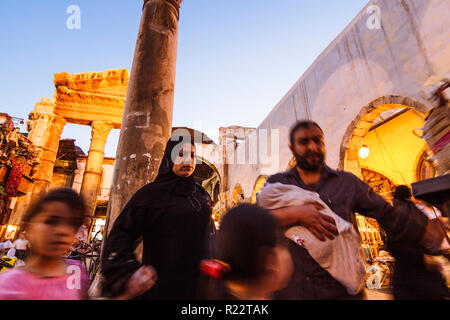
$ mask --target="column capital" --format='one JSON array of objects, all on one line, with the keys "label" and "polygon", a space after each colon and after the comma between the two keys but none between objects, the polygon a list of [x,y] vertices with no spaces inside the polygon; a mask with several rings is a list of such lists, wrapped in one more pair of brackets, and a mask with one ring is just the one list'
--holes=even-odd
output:
[{"label": "column capital", "polygon": [[91,130],[91,135],[92,139],[96,139],[104,141],[106,141],[107,138],[110,132],[113,127],[112,123],[108,121],[93,121],[91,124],[92,132]]},{"label": "column capital", "polygon": [[29,114],[28,119],[29,121],[42,120],[50,121],[52,118],[53,114],[51,113],[42,112],[36,111],[34,111]]},{"label": "column capital", "polygon": [[62,130],[67,122],[67,120],[65,118],[55,114],[53,114],[51,118],[51,124],[55,126],[62,131]]},{"label": "column capital", "polygon": [[31,124],[35,121],[39,120],[43,120],[52,124],[61,125],[65,125],[67,121],[66,120],[65,118],[53,113],[34,111],[29,114],[27,123]]}]

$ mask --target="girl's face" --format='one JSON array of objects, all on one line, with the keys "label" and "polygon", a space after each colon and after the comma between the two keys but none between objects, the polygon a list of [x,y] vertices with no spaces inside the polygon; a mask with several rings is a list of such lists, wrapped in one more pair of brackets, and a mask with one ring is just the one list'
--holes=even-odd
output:
[{"label": "girl's face", "polygon": [[175,174],[181,177],[188,177],[192,175],[195,169],[196,165],[195,152],[195,148],[189,143],[184,144],[175,160],[173,165],[172,170]]},{"label": "girl's face", "polygon": [[291,256],[289,251],[285,246],[279,245],[274,248],[270,255],[270,259],[266,260],[266,264],[268,272],[266,278],[266,284],[268,291],[273,292],[277,291],[285,287],[290,279],[293,269],[293,264]]},{"label": "girl's face", "polygon": [[62,202],[55,202],[57,201],[44,204],[41,212],[34,216],[29,223],[27,227],[27,235],[32,247],[32,253],[50,258],[59,258],[67,253],[72,243],[74,242],[77,231],[81,223],[74,216],[69,206]]}]

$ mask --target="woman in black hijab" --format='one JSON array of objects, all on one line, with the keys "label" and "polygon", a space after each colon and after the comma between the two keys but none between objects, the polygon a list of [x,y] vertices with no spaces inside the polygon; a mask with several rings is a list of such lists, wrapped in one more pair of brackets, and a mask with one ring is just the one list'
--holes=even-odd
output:
[{"label": "woman in black hijab", "polygon": [[[106,241],[102,257],[103,295],[109,297],[118,297],[133,298],[133,294],[122,295],[128,291],[136,292],[136,283],[142,286],[140,292],[149,288],[149,278],[155,277],[152,288],[139,297],[143,299],[197,299],[198,285],[200,274],[199,264],[201,260],[207,256],[208,229],[211,225],[211,200],[208,193],[194,180],[193,173],[195,169],[195,147],[190,137],[172,137],[167,144],[157,178],[136,192],[118,217]],[[135,257],[134,250],[142,238],[143,250],[142,265],[151,267],[142,267]],[[142,270],[147,280],[135,282]],[[151,271],[156,270],[157,279]],[[130,290],[130,285],[135,288]]]}]

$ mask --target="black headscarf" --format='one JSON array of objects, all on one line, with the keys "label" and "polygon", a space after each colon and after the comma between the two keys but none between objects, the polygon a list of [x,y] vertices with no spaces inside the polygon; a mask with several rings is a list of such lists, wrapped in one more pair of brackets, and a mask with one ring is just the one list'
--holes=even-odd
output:
[{"label": "black headscarf", "polygon": [[201,204],[193,194],[196,188],[202,190],[206,193],[202,187],[195,182],[194,175],[187,177],[181,177],[175,174],[172,169],[174,164],[172,157],[175,158],[186,143],[189,143],[196,148],[190,136],[174,136],[167,143],[164,155],[159,168],[158,174],[154,182],[147,184],[138,191],[127,204],[124,210],[134,207],[144,206],[154,208],[164,208],[170,205],[170,200],[173,195],[181,196],[185,196],[189,197],[191,204],[197,211],[201,210]]},{"label": "black headscarf", "polygon": [[[172,171],[173,164],[172,155],[175,159],[184,144],[189,143],[194,144],[190,137],[182,136],[171,137],[167,144],[157,177],[154,182],[147,184],[136,192],[122,211],[115,223],[110,234],[106,240],[102,260],[102,272],[105,278],[102,284],[104,295],[114,296],[120,293],[129,278],[140,266],[133,252],[142,238],[135,238],[131,249],[128,242],[133,235],[141,237],[148,226],[146,215],[151,215],[151,220],[156,221],[164,215],[168,207],[175,205],[177,200],[173,201],[173,197],[180,196],[187,197],[195,211],[209,210],[201,205],[206,202],[197,198],[199,193],[207,200],[207,205],[211,206],[210,196],[200,185],[196,183],[193,175],[186,177],[180,177]],[[115,254],[117,258],[111,258],[111,253]],[[125,229],[126,237],[123,239]]]}]

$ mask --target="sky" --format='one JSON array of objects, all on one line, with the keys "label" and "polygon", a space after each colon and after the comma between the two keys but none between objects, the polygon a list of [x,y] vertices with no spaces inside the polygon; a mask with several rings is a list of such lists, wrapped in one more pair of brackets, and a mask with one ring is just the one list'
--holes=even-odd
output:
[{"label": "sky", "polygon": [[[234,126],[257,127],[320,54],[367,4],[368,0],[244,0],[184,0],[181,5],[180,13],[173,125],[192,127],[205,133],[217,143],[219,127]],[[0,7],[0,112],[5,112],[14,117],[26,119],[36,103],[43,97],[52,97],[54,93],[53,75],[60,72],[79,73],[105,71],[109,69],[131,68],[142,9],[143,0],[0,0]],[[87,155],[90,142],[90,127],[71,124],[66,124],[61,138],[73,138]],[[81,24],[79,30],[69,30],[66,23],[70,15],[66,9],[71,5],[77,5],[81,11]],[[114,157],[120,130],[111,130],[105,149],[105,156]],[[27,131],[23,124],[21,132]]]}]

